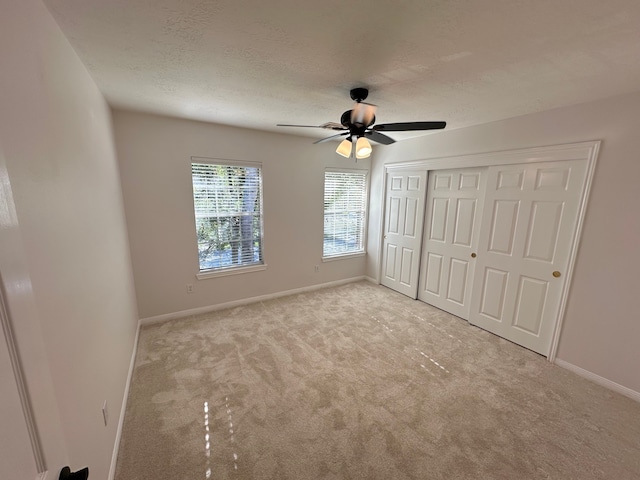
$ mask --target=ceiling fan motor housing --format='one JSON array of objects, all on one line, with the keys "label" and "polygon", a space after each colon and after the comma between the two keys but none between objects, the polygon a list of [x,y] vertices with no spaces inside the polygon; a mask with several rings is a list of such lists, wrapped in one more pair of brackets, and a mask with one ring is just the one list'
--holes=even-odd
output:
[{"label": "ceiling fan motor housing", "polygon": [[364,136],[366,129],[371,125],[375,124],[375,115],[372,119],[367,125],[363,125],[351,123],[352,110],[348,110],[343,113],[340,120],[342,125],[349,130],[350,135],[360,136]]},{"label": "ceiling fan motor housing", "polygon": [[368,93],[369,93],[368,89],[363,87],[357,87],[359,88],[354,88],[350,90],[350,93],[351,99],[359,103],[366,99],[368,97]]}]

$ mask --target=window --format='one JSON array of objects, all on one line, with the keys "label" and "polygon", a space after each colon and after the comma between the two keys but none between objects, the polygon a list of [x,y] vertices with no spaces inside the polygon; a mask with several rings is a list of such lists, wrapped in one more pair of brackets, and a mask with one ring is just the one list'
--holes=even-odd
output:
[{"label": "window", "polygon": [[327,258],[353,254],[364,253],[364,241],[367,195],[367,172],[359,170],[326,170],[325,175],[324,198],[324,230],[323,257]]},{"label": "window", "polygon": [[252,266],[263,265],[262,242],[262,194],[261,165],[257,163],[211,160],[206,162],[192,162],[192,176],[196,232],[198,245],[199,269],[201,273],[211,273]]}]

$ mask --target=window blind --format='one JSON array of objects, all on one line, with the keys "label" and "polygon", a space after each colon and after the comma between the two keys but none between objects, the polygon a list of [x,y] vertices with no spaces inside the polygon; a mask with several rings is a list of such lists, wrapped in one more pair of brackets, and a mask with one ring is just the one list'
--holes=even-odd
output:
[{"label": "window blind", "polygon": [[196,230],[198,241],[198,249],[200,272],[210,270],[262,264],[262,191],[261,168],[230,164],[192,163],[192,176]]},{"label": "window blind", "polygon": [[329,257],[364,252],[364,240],[367,194],[367,171],[336,171],[326,170],[325,175],[324,198],[324,228],[323,257]]}]

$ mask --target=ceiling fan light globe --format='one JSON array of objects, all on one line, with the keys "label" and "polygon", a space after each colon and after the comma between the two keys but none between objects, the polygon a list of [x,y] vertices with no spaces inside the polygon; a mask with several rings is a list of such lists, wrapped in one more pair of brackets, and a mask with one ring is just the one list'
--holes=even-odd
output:
[{"label": "ceiling fan light globe", "polygon": [[359,137],[356,143],[356,158],[359,159],[368,158],[372,151],[371,145],[367,139],[363,137]]},{"label": "ceiling fan light globe", "polygon": [[341,142],[336,150],[336,153],[348,159],[351,155],[352,149],[352,144],[350,140],[346,139]]}]

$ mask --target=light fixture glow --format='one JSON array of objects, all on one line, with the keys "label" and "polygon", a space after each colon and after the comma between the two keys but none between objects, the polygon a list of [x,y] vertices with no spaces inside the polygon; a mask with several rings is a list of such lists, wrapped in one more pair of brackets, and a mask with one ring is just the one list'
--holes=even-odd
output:
[{"label": "light fixture glow", "polygon": [[351,155],[352,149],[352,144],[350,138],[349,138],[347,139],[346,139],[341,142],[336,150],[336,153],[348,159]]},{"label": "light fixture glow", "polygon": [[356,143],[356,158],[361,159],[369,157],[372,151],[371,145],[365,137],[359,137]]}]

